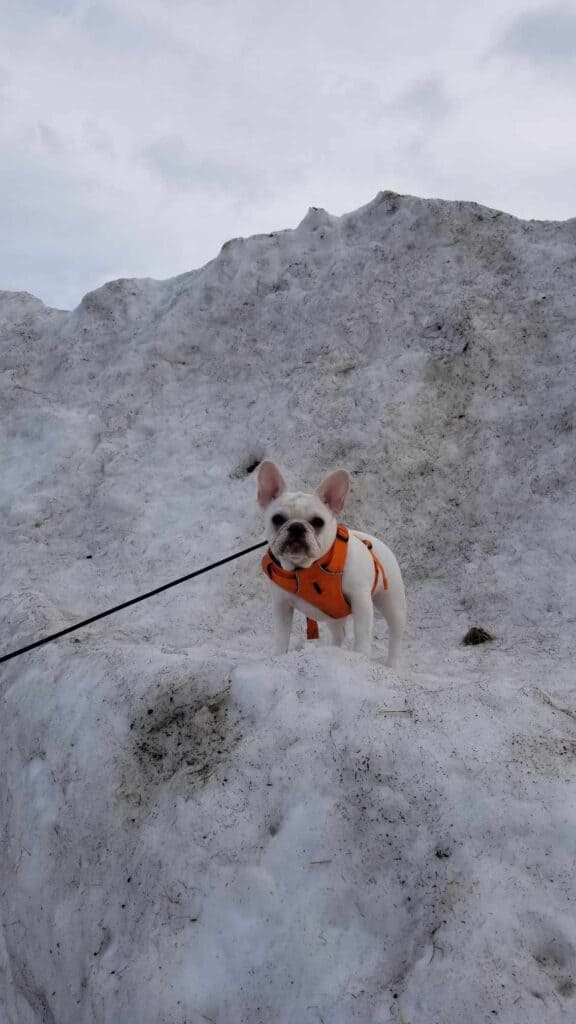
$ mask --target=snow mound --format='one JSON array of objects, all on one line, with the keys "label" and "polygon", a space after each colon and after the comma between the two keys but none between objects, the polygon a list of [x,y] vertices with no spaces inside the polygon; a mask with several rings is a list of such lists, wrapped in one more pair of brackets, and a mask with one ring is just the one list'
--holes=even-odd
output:
[{"label": "snow mound", "polygon": [[566,720],[516,668],[514,658],[500,658],[497,684],[487,679],[483,660],[452,653],[437,672],[430,665],[407,681],[351,653],[315,647],[280,658],[230,666],[212,653],[176,655],[131,648],[97,660],[80,651],[57,671],[27,669],[6,693],[6,769],[14,795],[5,853],[17,872],[5,934],[11,1010],[8,1019],[154,1024],[160,1020],[315,1023],[320,1017],[335,1023],[392,1021],[395,1003],[405,1020],[478,1020],[490,1012],[507,1021],[541,1021],[543,1004],[549,1008],[548,1020],[561,1020],[560,1005],[573,994],[576,971],[576,928],[565,895],[573,887],[573,840],[576,812],[564,797],[576,746],[566,735]]},{"label": "snow mound", "polygon": [[[261,458],[276,457],[296,486],[312,485],[339,463],[351,470],[355,492],[345,521],[380,534],[396,553],[406,577],[411,627],[399,675],[383,667],[383,636],[378,636],[375,662],[296,639],[284,658],[268,657],[270,616],[257,554],[2,666],[2,913],[0,975],[6,1024],[196,1024],[437,1023],[495,1020],[516,1024],[569,1020],[576,1002],[572,800],[575,762],[573,376],[575,223],[522,222],[471,203],[446,203],[383,192],[359,211],[338,218],[313,207],[295,230],[234,240],[208,266],[165,282],[121,280],[90,293],[73,313],[49,310],[31,296],[0,293],[2,416],[2,650],[11,649],[260,539],[253,473]],[[495,641],[475,648],[460,645],[470,627],[486,628]]]}]

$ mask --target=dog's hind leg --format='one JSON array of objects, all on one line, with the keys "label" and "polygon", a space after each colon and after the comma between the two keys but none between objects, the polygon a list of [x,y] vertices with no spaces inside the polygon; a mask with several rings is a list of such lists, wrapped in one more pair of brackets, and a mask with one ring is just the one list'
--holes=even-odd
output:
[{"label": "dog's hind leg", "polygon": [[389,632],[388,641],[388,651],[387,666],[396,667],[400,654],[403,634],[406,622],[406,604],[403,586],[400,581],[401,590],[396,582],[393,594],[388,590],[378,589],[373,598],[376,609],[386,620]]},{"label": "dog's hind leg", "polygon": [[352,611],[354,631],[354,650],[370,658],[372,649],[374,618],[374,609],[370,591],[359,591],[350,595],[350,600]]}]

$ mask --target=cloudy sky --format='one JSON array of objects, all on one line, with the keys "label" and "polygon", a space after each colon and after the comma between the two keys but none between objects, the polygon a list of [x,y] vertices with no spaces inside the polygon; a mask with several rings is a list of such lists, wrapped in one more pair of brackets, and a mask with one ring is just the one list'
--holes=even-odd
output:
[{"label": "cloudy sky", "polygon": [[486,0],[480,5],[458,0],[289,0],[0,0],[0,288],[31,291],[49,304],[70,309],[87,291],[117,276],[167,277],[206,263],[228,238],[297,225],[312,204],[339,215],[369,201],[379,189],[452,199],[470,199],[526,217],[564,219],[576,215],[576,3],[544,5],[523,0]]}]

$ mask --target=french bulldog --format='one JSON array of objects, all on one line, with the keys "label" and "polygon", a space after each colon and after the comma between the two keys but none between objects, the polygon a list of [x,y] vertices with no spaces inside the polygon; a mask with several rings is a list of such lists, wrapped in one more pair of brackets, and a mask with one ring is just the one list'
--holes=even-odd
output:
[{"label": "french bulldog", "polygon": [[[349,475],[340,468],[324,479],[314,493],[289,492],[281,472],[273,462],[264,460],[258,469],[258,502],[266,515],[266,533],[272,558],[282,569],[292,573],[309,568],[329,552],[336,539],[338,524],[337,518],[343,510],[350,485]],[[382,541],[366,533],[350,530],[341,584],[343,596],[350,608],[354,632],[354,649],[370,658],[372,648],[374,609],[386,619],[389,631],[388,666],[395,666],[398,661],[406,618],[406,600],[401,572],[394,554]],[[333,618],[301,598],[297,593],[289,593],[270,578],[275,628],[275,653],[287,653],[295,607],[311,619],[327,623],[333,645],[340,646],[344,639],[346,618]],[[383,573],[377,571],[377,584],[374,590],[375,568],[379,563]]]}]

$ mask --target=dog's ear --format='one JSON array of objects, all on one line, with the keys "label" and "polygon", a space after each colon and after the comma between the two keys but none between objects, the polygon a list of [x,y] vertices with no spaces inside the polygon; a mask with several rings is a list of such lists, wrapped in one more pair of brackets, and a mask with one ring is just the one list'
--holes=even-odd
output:
[{"label": "dog's ear", "polygon": [[339,514],[343,509],[350,486],[350,481],[348,473],[340,468],[325,478],[316,490],[316,494],[324,504],[328,506],[335,515]]},{"label": "dog's ear", "polygon": [[286,490],[286,484],[277,466],[271,460],[265,460],[260,464],[258,472],[258,503],[263,509]]}]

